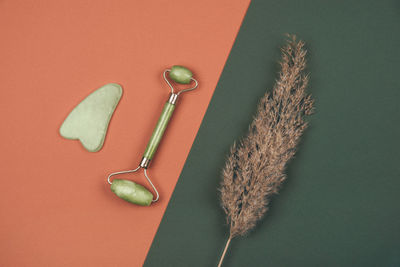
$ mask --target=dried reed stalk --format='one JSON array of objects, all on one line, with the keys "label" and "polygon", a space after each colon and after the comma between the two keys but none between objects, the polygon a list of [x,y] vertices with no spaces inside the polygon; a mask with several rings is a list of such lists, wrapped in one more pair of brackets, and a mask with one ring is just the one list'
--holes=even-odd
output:
[{"label": "dried reed stalk", "polygon": [[226,214],[227,222],[230,228],[230,233],[218,266],[221,266],[230,242],[234,237],[244,235],[255,226],[257,221],[261,219],[267,211],[272,196],[277,193],[282,183],[286,178],[284,171],[287,163],[294,155],[300,138],[307,126],[306,117],[312,113],[313,107],[313,99],[305,92],[308,82],[308,77],[304,72],[306,65],[306,52],[303,41],[297,41],[295,36],[288,35],[288,42],[282,49],[282,59],[280,63],[281,71],[271,94],[267,92],[260,101],[256,114],[249,128],[248,134],[237,143],[233,144],[222,173],[222,180],[220,188],[221,205]]}]

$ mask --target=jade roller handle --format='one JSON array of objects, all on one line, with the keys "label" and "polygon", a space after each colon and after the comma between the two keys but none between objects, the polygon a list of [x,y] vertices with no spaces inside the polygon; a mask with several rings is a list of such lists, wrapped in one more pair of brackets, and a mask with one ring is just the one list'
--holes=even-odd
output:
[{"label": "jade roller handle", "polygon": [[171,92],[169,99],[165,104],[161,114],[149,141],[145,150],[140,166],[143,168],[147,168],[150,162],[153,158],[156,151],[164,134],[166,128],[174,111],[176,102],[178,95]]}]

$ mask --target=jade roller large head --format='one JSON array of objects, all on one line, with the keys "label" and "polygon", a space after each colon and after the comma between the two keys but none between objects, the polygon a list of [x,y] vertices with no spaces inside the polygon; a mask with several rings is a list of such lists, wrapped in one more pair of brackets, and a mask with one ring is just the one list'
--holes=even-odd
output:
[{"label": "jade roller large head", "polygon": [[[164,107],[146,148],[141,161],[136,169],[111,173],[108,177],[108,183],[111,184],[111,190],[119,197],[129,202],[139,205],[148,206],[153,202],[159,201],[159,193],[149,177],[147,170],[149,166],[150,162],[153,158],[174,110],[178,97],[184,92],[196,89],[199,83],[192,77],[193,75],[191,71],[185,67],[176,65],[171,68],[164,71],[163,75],[164,79],[169,86],[171,90],[169,97]],[[116,175],[136,172],[141,169],[144,169],[144,175],[156,195],[155,199],[152,193],[143,186],[129,180],[117,179],[113,179],[111,182],[111,177]],[[193,87],[188,88],[178,91],[176,91],[170,81],[180,84],[187,84],[194,83]]]}]

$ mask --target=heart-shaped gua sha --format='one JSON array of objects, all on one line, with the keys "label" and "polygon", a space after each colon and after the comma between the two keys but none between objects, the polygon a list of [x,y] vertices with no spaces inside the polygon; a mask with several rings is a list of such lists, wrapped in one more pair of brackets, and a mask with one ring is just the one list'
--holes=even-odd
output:
[{"label": "heart-shaped gua sha", "polygon": [[91,152],[97,152],[102,148],[107,131],[110,120],[116,107],[117,106],[122,95],[122,88],[119,84],[111,83],[106,85],[105,85],[95,91],[88,96],[73,109],[60,127],[60,135],[67,139],[77,139],[81,142],[85,149]]}]

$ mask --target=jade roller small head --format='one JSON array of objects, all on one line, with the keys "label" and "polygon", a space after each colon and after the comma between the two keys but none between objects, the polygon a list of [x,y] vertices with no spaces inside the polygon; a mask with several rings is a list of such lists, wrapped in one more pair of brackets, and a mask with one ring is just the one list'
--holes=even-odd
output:
[{"label": "jade roller small head", "polygon": [[[185,67],[177,65],[173,65],[170,69],[166,69],[163,74],[164,79],[170,88],[171,90],[170,95],[164,106],[158,121],[147,145],[141,161],[136,169],[111,173],[108,177],[108,183],[111,184],[111,190],[119,197],[131,203],[143,206],[149,206],[151,203],[159,200],[159,193],[149,177],[147,171],[151,161],[153,158],[167,126],[174,111],[177,98],[181,93],[193,90],[198,87],[198,82],[193,77],[193,73]],[[129,180],[115,179],[111,182],[111,177],[116,175],[136,172],[142,168],[144,171],[144,175],[146,179],[151,186],[156,195],[156,197],[147,189],[141,185]],[[175,90],[170,81],[180,84],[187,84],[194,83],[193,87],[188,88],[177,91]]]},{"label": "jade roller small head", "polygon": [[178,65],[174,65],[169,72],[169,78],[178,83],[183,84],[188,84],[192,81],[192,77],[193,75],[191,71],[185,67]]}]

